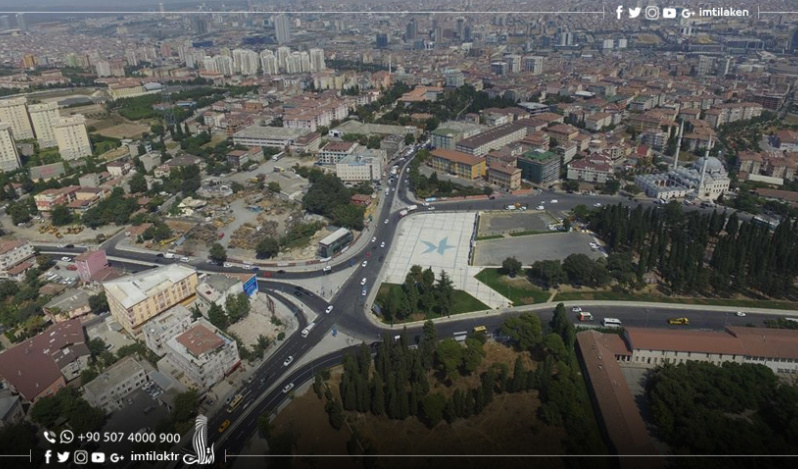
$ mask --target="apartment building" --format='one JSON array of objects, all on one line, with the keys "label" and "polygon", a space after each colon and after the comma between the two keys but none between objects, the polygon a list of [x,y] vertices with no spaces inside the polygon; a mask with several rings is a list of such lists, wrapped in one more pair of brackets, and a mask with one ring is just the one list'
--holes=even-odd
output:
[{"label": "apartment building", "polygon": [[539,184],[548,184],[557,181],[559,178],[561,158],[557,154],[550,152],[536,152],[528,152],[520,156],[517,161],[517,165],[522,171],[522,178],[531,182]]},{"label": "apartment building", "polygon": [[192,320],[192,314],[190,310],[182,305],[176,305],[163,313],[147,322],[142,331],[146,346],[154,353],[160,357],[164,356],[167,352],[166,345],[167,341],[183,333],[190,327]]},{"label": "apartment building", "polygon": [[60,117],[58,110],[58,104],[54,102],[49,103],[45,103],[30,105],[28,109],[38,143],[40,148],[50,148],[58,145],[53,126],[55,120]]},{"label": "apartment building", "polygon": [[337,164],[342,159],[353,154],[358,149],[359,145],[357,142],[335,141],[330,141],[325,144],[325,146],[319,150],[318,157],[318,162],[324,164]]},{"label": "apartment building", "polygon": [[21,166],[21,163],[10,123],[0,122],[0,170],[5,172],[9,171],[13,171],[17,169]]},{"label": "apartment building", "polygon": [[77,193],[81,186],[69,186],[64,188],[54,189],[47,189],[33,196],[37,207],[37,210],[46,216],[58,205],[67,205],[77,199]]},{"label": "apartment building", "polygon": [[55,119],[53,123],[53,129],[61,157],[65,160],[72,160],[83,157],[92,155],[92,149],[85,122],[85,117],[79,114],[69,117]]},{"label": "apartment building", "polygon": [[486,158],[457,151],[444,149],[434,149],[431,154],[430,163],[433,169],[446,173],[469,179],[477,179],[486,176]]},{"label": "apartment building", "polygon": [[298,151],[318,151],[320,139],[319,135],[311,131],[304,129],[273,127],[254,125],[238,131],[233,135],[233,141],[235,145],[242,145],[250,147],[267,147],[283,149],[287,148]]},{"label": "apartment building", "polygon": [[11,241],[0,241],[0,278],[7,278],[16,275],[15,268],[28,261],[32,262],[35,255],[33,246],[30,242],[21,240],[15,240]]},{"label": "apartment building", "polygon": [[193,301],[197,289],[198,277],[195,269],[176,264],[172,264],[106,282],[103,285],[112,315],[127,332],[133,335],[138,335],[141,331],[141,327],[149,320],[177,304],[187,304]]},{"label": "apartment building", "polygon": [[185,377],[194,382],[200,390],[206,390],[221,380],[237,366],[240,361],[236,341],[219,330],[204,319],[199,319],[186,331],[168,340],[166,344],[166,360],[179,371],[183,372]]},{"label": "apartment building", "polygon": [[605,183],[612,177],[613,171],[612,162],[609,157],[597,153],[593,153],[590,157],[575,161],[570,162],[567,167],[567,179],[595,183]]},{"label": "apartment building", "polygon": [[448,121],[438,126],[431,134],[431,143],[436,148],[454,150],[456,149],[456,144],[460,141],[467,138],[472,137],[488,129],[483,125],[457,121]]},{"label": "apartment building", "polygon": [[19,97],[0,100],[0,122],[6,123],[10,124],[15,140],[34,139],[34,134],[33,129],[30,122],[26,105],[28,99],[24,97]]},{"label": "apartment building", "polygon": [[143,387],[149,382],[148,368],[131,356],[128,356],[111,366],[93,380],[83,385],[83,396],[92,406],[102,408],[107,414],[126,407],[125,398],[132,392]]},{"label": "apartment building", "polygon": [[105,250],[100,249],[98,250],[92,250],[84,252],[75,257],[75,262],[81,281],[88,283],[92,281],[93,277],[99,272],[109,266]]},{"label": "apartment building", "polygon": [[[382,155],[372,155],[370,149],[365,152],[360,152],[345,157],[336,163],[336,173],[339,179],[346,182],[375,181],[380,179],[382,174],[382,162],[386,158]],[[384,152],[385,150],[376,150]]]},{"label": "apartment building", "polygon": [[486,154],[490,151],[496,149],[513,142],[518,141],[526,137],[527,131],[527,127],[518,123],[508,123],[488,130],[472,137],[461,140],[456,145],[456,151],[475,156],[481,156]]},{"label": "apartment building", "polygon": [[521,185],[521,180],[522,170],[514,166],[498,163],[494,163],[488,167],[488,182],[505,189],[512,190],[520,189]]}]

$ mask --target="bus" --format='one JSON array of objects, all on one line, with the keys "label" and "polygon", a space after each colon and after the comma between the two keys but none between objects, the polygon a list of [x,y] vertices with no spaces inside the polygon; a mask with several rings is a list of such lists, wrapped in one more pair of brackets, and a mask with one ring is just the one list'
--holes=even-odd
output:
[{"label": "bus", "polygon": [[461,332],[455,332],[453,335],[454,339],[458,342],[463,342],[466,340],[467,336],[467,331],[463,331]]},{"label": "bus", "polygon": [[615,318],[604,318],[602,321],[602,325],[603,327],[612,328],[618,328],[622,327],[622,324],[620,320]]},{"label": "bus", "polygon": [[239,407],[243,400],[243,395],[241,394],[237,394],[231,401],[229,405],[228,406],[227,411],[228,413],[232,413]]}]

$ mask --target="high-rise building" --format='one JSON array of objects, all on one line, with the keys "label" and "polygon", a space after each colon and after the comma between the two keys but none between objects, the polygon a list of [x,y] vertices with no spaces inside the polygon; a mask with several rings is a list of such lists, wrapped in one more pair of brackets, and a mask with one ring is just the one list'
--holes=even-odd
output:
[{"label": "high-rise building", "polygon": [[265,75],[275,75],[279,73],[278,61],[272,50],[266,49],[260,52],[261,69]]},{"label": "high-rise building", "polygon": [[150,319],[171,308],[193,297],[196,293],[198,278],[196,270],[182,265],[172,264],[143,272],[130,275],[103,283],[111,315],[125,330],[132,334],[140,333],[140,327]]},{"label": "high-rise building", "polygon": [[465,20],[463,17],[459,17],[456,21],[456,28],[457,35],[460,40],[464,39],[464,30]]},{"label": "high-rise building", "polygon": [[111,73],[110,62],[103,60],[96,62],[95,67],[98,77],[107,77],[112,76]]},{"label": "high-rise building", "polygon": [[324,50],[319,48],[313,48],[309,50],[310,62],[310,72],[318,72],[326,69]]},{"label": "high-rise building", "polygon": [[415,19],[411,19],[409,23],[407,24],[406,28],[406,32],[405,36],[406,42],[412,42],[416,40],[417,34],[417,25]]},{"label": "high-rise building", "polygon": [[92,149],[83,115],[77,114],[70,117],[60,117],[55,119],[53,123],[53,129],[61,157],[65,160],[71,160],[92,155]]},{"label": "high-rise building", "polygon": [[379,48],[387,48],[389,43],[388,34],[386,33],[378,33],[377,32],[375,42],[376,40],[376,47]]},{"label": "high-rise building", "polygon": [[138,62],[139,63],[136,51],[133,49],[129,49],[125,51],[125,55],[126,61],[129,66],[134,67],[138,66]]},{"label": "high-rise building", "polygon": [[533,75],[540,75],[543,71],[543,64],[544,58],[539,56],[525,56],[522,61],[522,69],[527,72],[532,72]]},{"label": "high-rise building", "polygon": [[259,55],[254,51],[246,49],[235,49],[233,51],[234,71],[243,75],[256,75],[259,67]]},{"label": "high-rise building", "polygon": [[15,15],[18,27],[19,30],[25,31],[28,29],[27,22],[24,13],[19,13]]},{"label": "high-rise building", "polygon": [[508,65],[508,72],[513,73],[517,73],[521,71],[521,55],[509,54],[504,57]]},{"label": "high-rise building", "polygon": [[700,55],[698,63],[696,70],[697,76],[704,76],[711,75],[714,68],[715,58],[711,56]]},{"label": "high-rise building", "polygon": [[25,54],[23,57],[22,64],[24,68],[29,69],[35,69],[37,64],[36,63],[36,57],[32,54]]},{"label": "high-rise building", "polygon": [[208,28],[207,21],[199,15],[192,18],[192,25],[194,33],[198,35],[202,35],[207,34]]},{"label": "high-rise building", "polygon": [[6,123],[10,124],[14,137],[17,141],[34,138],[33,130],[29,118],[26,106],[28,100],[24,97],[0,100],[0,122]]},{"label": "high-rise building", "polygon": [[499,61],[501,62],[495,62],[491,63],[491,72],[497,75],[502,76],[507,74],[508,66],[507,62]]},{"label": "high-rise building", "polygon": [[291,38],[291,25],[290,18],[282,14],[278,14],[273,19],[276,39],[279,44],[284,44],[290,42]]},{"label": "high-rise building", "polygon": [[281,70],[285,70],[286,66],[286,60],[291,53],[290,48],[286,46],[282,46],[277,48],[277,57],[278,65]]},{"label": "high-rise building", "polygon": [[19,168],[21,164],[15,142],[12,133],[11,125],[7,123],[0,123],[0,170],[7,172],[15,170]]},{"label": "high-rise building", "polygon": [[216,71],[221,74],[225,76],[232,76],[234,73],[234,63],[233,58],[223,55],[214,56]]},{"label": "high-rise building", "polygon": [[53,124],[56,119],[60,117],[58,110],[58,105],[54,102],[38,104],[28,106],[28,110],[35,134],[40,148],[50,148],[58,145],[53,128]]},{"label": "high-rise building", "polygon": [[463,38],[465,42],[473,42],[472,26],[469,24],[465,26],[464,31],[464,38]]}]

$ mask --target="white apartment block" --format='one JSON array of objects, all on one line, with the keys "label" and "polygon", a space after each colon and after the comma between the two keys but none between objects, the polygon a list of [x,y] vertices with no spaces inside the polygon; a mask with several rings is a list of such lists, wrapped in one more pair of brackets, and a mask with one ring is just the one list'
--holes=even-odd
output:
[{"label": "white apartment block", "polygon": [[188,330],[166,342],[167,351],[166,360],[179,371],[183,372],[185,377],[194,382],[201,391],[206,390],[224,378],[240,361],[236,342],[231,338],[203,319],[199,319]]},{"label": "white apartment block", "polygon": [[170,339],[184,332],[190,327],[192,320],[192,313],[185,306],[177,305],[161,314],[148,321],[142,330],[146,346],[154,353],[160,357],[167,353],[166,344]]},{"label": "white apartment block", "polygon": [[256,75],[259,67],[259,55],[254,51],[246,49],[234,49],[233,51],[234,71],[243,75]]},{"label": "white apartment block", "polygon": [[264,75],[275,75],[279,73],[279,68],[278,59],[271,50],[266,49],[266,50],[261,51],[260,56],[261,68],[263,71]]},{"label": "white apartment block", "polygon": [[92,149],[87,130],[84,116],[78,114],[74,116],[54,119],[53,128],[61,157],[65,160],[71,160],[92,155]]},{"label": "white apartment block", "polygon": [[0,242],[0,278],[9,278],[9,270],[23,262],[33,259],[35,254],[33,246],[29,241],[14,240],[12,241],[4,241]]},{"label": "white apartment block", "polygon": [[324,54],[324,50],[319,48],[312,48],[309,50],[310,58],[310,72],[318,72],[326,69],[325,59]]},{"label": "white apartment block", "polygon": [[0,122],[6,123],[10,124],[14,137],[17,141],[34,138],[33,129],[30,122],[26,105],[28,100],[24,97],[0,100]]},{"label": "white apartment block", "polygon": [[53,124],[60,116],[58,110],[58,104],[54,102],[48,103],[30,105],[28,109],[37,140],[40,148],[50,148],[58,145],[53,128]]},{"label": "white apartment block", "polygon": [[83,387],[84,398],[94,407],[100,407],[108,413],[125,407],[125,398],[134,391],[141,388],[149,381],[148,368],[130,356],[119,361]]},{"label": "white apartment block", "polygon": [[21,164],[10,124],[0,122],[0,170],[5,172],[9,171],[13,171],[19,168]]},{"label": "white apartment block", "polygon": [[354,182],[379,180],[382,173],[382,163],[383,158],[378,156],[366,156],[369,154],[357,154],[349,155],[341,159],[336,165],[336,171],[338,178],[345,182]]}]

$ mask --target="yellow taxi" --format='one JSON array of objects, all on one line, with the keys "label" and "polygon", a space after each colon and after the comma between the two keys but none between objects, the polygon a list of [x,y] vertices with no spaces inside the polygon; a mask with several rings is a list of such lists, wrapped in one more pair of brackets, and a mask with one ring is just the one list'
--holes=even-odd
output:
[{"label": "yellow taxi", "polygon": [[219,433],[222,433],[230,426],[231,422],[228,418],[227,420],[223,421],[218,430]]},{"label": "yellow taxi", "polygon": [[689,325],[689,319],[685,317],[680,317],[676,318],[672,318],[668,319],[668,324],[673,325]]}]

